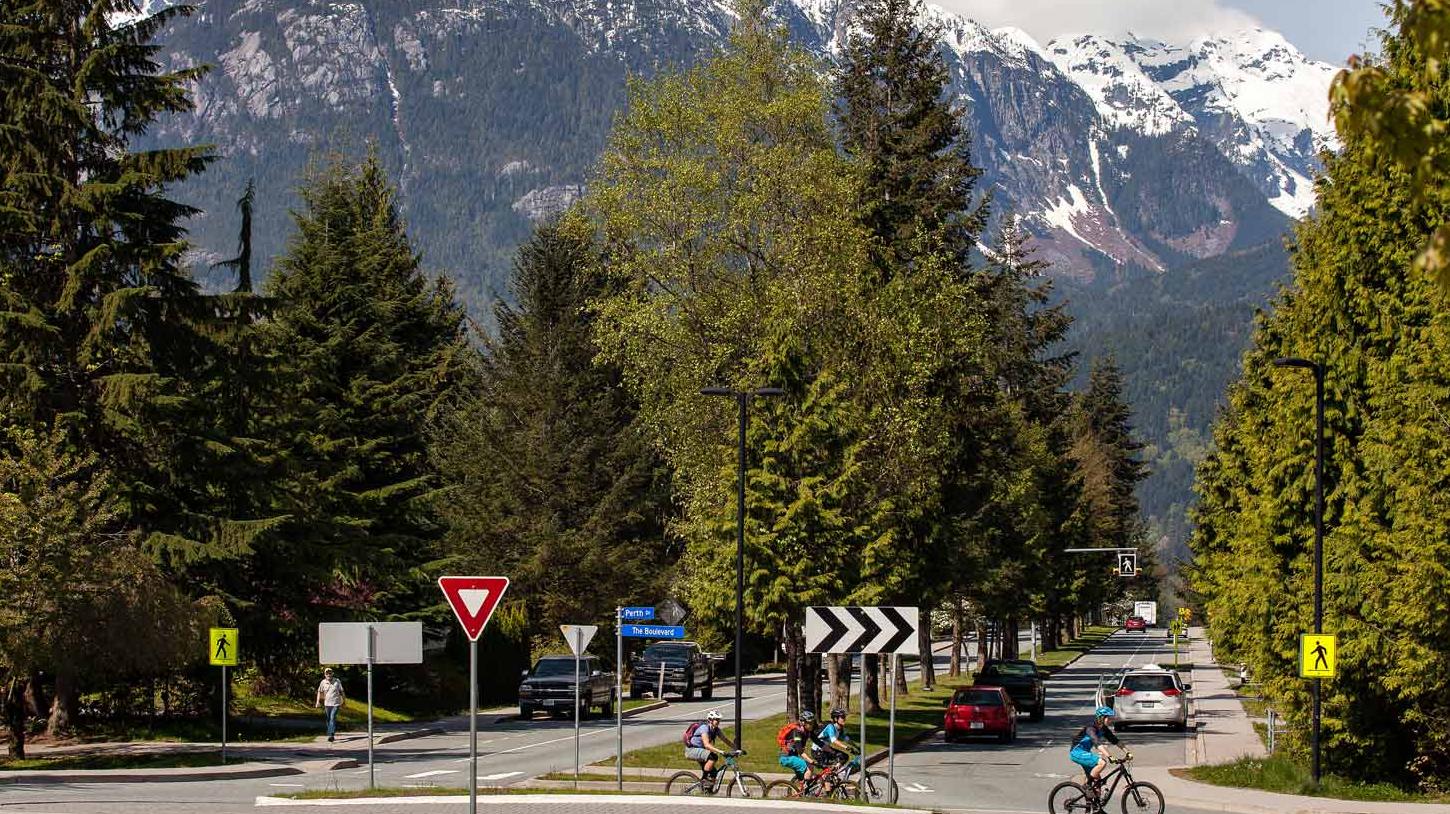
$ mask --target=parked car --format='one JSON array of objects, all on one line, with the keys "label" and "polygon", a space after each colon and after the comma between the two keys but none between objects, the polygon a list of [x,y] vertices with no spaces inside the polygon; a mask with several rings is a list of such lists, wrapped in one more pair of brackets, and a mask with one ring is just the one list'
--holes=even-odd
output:
[{"label": "parked car", "polygon": [[[575,658],[571,655],[543,656],[535,664],[532,670],[525,671],[519,689],[520,716],[525,719],[531,719],[536,711],[559,714],[572,713],[575,700]],[[612,716],[615,702],[615,673],[604,670],[596,657],[586,655],[580,659],[580,718],[588,717],[590,709],[598,707],[604,717]]]},{"label": "parked car", "polygon": [[1029,660],[988,660],[976,677],[975,684],[1002,687],[1007,691],[1017,709],[1028,712],[1032,721],[1038,721],[1043,718],[1045,709],[1045,690],[1044,679],[1047,673],[1038,669],[1036,662]]},{"label": "parked car", "polygon": [[631,661],[630,698],[639,699],[647,692],[659,696],[664,692],[677,692],[686,700],[693,700],[697,691],[705,701],[713,697],[714,656],[701,650],[697,643],[688,641],[654,642]]},{"label": "parked car", "polygon": [[1003,743],[1011,743],[1016,738],[1017,710],[1007,690],[999,686],[982,686],[978,685],[957,690],[950,700],[944,719],[944,737],[949,743],[964,737],[994,735]]},{"label": "parked car", "polygon": [[1148,667],[1128,671],[1122,675],[1112,695],[1107,699],[1115,711],[1113,726],[1123,729],[1141,724],[1163,724],[1180,731],[1186,728],[1189,711],[1187,692],[1192,685],[1182,682],[1177,672],[1153,665]]},{"label": "parked car", "polygon": [[1129,616],[1125,622],[1124,627],[1126,632],[1146,632],[1147,623],[1145,619],[1139,616]]}]

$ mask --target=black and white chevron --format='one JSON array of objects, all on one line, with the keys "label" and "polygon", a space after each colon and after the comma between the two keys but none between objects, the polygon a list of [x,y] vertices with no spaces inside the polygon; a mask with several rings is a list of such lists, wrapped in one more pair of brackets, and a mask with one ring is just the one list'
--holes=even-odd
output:
[{"label": "black and white chevron", "polygon": [[807,607],[805,635],[807,653],[883,653],[919,655],[917,631],[919,618],[919,609],[915,607],[869,606],[847,606],[843,607]]}]

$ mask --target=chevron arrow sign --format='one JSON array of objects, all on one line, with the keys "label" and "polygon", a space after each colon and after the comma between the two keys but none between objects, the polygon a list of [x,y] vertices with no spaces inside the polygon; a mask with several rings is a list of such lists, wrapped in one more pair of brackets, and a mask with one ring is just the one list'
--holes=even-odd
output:
[{"label": "chevron arrow sign", "polygon": [[813,653],[889,653],[911,655],[919,655],[918,636],[919,609],[915,607],[869,606],[849,606],[845,607],[807,607],[805,631],[806,651]]}]

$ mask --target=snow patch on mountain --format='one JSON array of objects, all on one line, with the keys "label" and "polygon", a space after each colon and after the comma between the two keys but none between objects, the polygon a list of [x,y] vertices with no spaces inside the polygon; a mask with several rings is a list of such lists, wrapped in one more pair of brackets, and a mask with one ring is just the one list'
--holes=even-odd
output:
[{"label": "snow patch on mountain", "polygon": [[1194,121],[1167,92],[1145,74],[1123,46],[1098,36],[1089,34],[1067,39],[1058,38],[1049,43],[1046,56],[1085,91],[1093,101],[1104,121],[1111,127],[1126,127],[1147,135],[1162,135],[1180,128],[1191,128]]}]

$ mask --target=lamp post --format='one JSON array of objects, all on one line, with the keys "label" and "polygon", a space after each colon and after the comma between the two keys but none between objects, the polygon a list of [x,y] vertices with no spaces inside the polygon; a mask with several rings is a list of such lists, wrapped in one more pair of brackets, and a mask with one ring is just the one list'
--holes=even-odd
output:
[{"label": "lamp post", "polygon": [[[1314,633],[1322,633],[1323,553],[1323,523],[1324,505],[1323,482],[1324,408],[1324,385],[1325,369],[1322,364],[1298,357],[1285,357],[1274,359],[1274,366],[1308,369],[1314,375],[1316,390],[1315,505],[1314,570]],[[1311,749],[1312,755],[1311,768],[1312,780],[1317,786],[1321,776],[1320,745],[1321,710],[1321,678],[1313,678],[1313,696]]]},{"label": "lamp post", "polygon": [[736,571],[735,653],[735,702],[734,706],[735,736],[737,746],[743,742],[743,718],[742,707],[743,679],[742,672],[744,565],[746,451],[747,407],[750,397],[778,397],[784,395],[784,389],[769,387],[763,387],[750,390],[736,390],[720,387],[707,387],[700,391],[702,395],[734,398],[737,402],[738,410],[737,532]]}]

